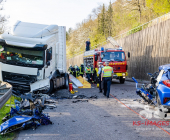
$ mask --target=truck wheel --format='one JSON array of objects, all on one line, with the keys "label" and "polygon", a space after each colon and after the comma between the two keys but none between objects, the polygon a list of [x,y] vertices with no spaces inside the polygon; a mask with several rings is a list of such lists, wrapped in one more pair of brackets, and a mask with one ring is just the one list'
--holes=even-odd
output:
[{"label": "truck wheel", "polygon": [[125,80],[122,76],[119,78],[120,83],[123,84],[124,84]]},{"label": "truck wheel", "polygon": [[67,89],[68,89],[69,83],[69,75],[67,74],[65,74],[65,81],[64,88]]},{"label": "truck wheel", "polygon": [[45,94],[51,94],[54,89],[54,84],[52,80],[50,80],[50,86],[49,90],[45,91]]}]

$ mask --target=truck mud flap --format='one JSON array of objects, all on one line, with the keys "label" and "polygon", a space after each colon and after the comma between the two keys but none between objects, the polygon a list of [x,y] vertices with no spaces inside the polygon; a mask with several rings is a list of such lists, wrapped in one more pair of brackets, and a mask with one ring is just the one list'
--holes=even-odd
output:
[{"label": "truck mud flap", "polygon": [[31,84],[30,83],[31,92],[39,90],[48,90],[50,87],[50,79],[48,78],[46,79],[44,79]]}]

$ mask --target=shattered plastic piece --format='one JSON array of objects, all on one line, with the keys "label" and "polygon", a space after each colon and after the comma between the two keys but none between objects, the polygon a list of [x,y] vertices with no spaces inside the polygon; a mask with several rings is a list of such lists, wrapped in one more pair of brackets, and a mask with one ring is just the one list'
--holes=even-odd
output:
[{"label": "shattered plastic piece", "polygon": [[21,104],[21,102],[15,99],[14,101],[16,105],[19,104],[17,105]]},{"label": "shattered plastic piece", "polygon": [[33,98],[31,93],[27,93],[29,94],[21,95],[21,97],[24,101],[25,99],[33,101],[35,99]]},{"label": "shattered plastic piece", "polygon": [[45,105],[47,108],[52,109],[57,108],[57,106],[52,104],[45,104]]},{"label": "shattered plastic piece", "polygon": [[73,96],[73,99],[76,99],[77,97],[77,95]]},{"label": "shattered plastic piece", "polygon": [[53,100],[49,100],[49,99],[44,102],[46,103],[50,103],[48,104],[53,103],[58,104],[58,102]]}]

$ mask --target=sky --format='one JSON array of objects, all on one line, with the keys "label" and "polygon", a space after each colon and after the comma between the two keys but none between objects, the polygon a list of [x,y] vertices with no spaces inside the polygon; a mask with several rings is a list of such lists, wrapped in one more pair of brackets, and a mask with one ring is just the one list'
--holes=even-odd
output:
[{"label": "sky", "polygon": [[24,21],[22,22],[27,22],[43,24],[56,24],[60,26],[66,26],[67,31],[71,26],[71,28],[75,28],[77,23],[79,23],[88,18],[88,16],[92,11],[95,7],[96,8],[104,3],[107,5],[109,4],[110,0],[5,0],[7,1],[3,4],[4,10],[0,12],[4,15],[10,16],[9,21],[9,26],[13,25],[17,20]]}]

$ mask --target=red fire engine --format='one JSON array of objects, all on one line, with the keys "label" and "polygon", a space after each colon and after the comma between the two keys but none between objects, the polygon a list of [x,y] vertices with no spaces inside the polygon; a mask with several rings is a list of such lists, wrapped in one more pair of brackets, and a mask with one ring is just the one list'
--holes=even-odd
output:
[{"label": "red fire engine", "polygon": [[[95,50],[87,51],[84,54],[84,64],[86,68],[87,64],[91,64],[94,70],[94,80],[96,81],[98,74],[98,62],[103,62],[104,67],[107,60],[109,62],[109,66],[113,67],[114,74],[113,78],[119,79],[120,83],[122,83],[122,85],[125,81],[125,77],[128,75],[127,70],[128,68],[127,61],[125,53],[122,49],[121,47],[115,49],[111,48],[107,49],[101,48],[100,50],[96,49]],[[130,53],[128,51],[128,57],[130,57]]]}]

